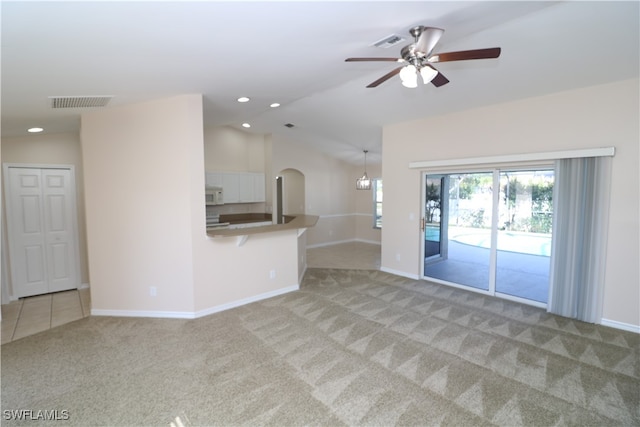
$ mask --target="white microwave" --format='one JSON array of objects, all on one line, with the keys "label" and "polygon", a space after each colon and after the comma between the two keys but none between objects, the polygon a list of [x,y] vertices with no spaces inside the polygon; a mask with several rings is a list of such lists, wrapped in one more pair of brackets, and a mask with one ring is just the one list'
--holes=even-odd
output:
[{"label": "white microwave", "polygon": [[223,190],[221,187],[217,187],[207,186],[205,189],[205,205],[219,205],[223,204]]}]

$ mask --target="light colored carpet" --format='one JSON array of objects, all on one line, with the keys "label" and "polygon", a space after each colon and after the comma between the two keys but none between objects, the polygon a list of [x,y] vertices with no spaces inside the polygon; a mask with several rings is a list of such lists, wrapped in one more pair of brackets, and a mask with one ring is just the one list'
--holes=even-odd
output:
[{"label": "light colored carpet", "polygon": [[[638,363],[640,335],[553,316],[539,309],[426,282],[401,278],[378,271],[309,269],[299,291],[195,320],[90,317],[42,333],[2,345],[2,425],[158,426],[182,423],[187,426],[211,425],[336,426],[446,425],[465,426],[500,425],[577,425],[582,426],[639,425],[640,367]],[[68,421],[7,421],[6,410],[68,410]]]}]

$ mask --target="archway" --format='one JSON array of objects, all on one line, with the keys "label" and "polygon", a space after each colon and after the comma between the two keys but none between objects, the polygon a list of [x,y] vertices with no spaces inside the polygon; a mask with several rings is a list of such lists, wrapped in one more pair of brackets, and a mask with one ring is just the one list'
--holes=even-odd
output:
[{"label": "archway", "polygon": [[295,169],[288,168],[279,172],[276,178],[274,196],[274,213],[278,223],[283,223],[285,215],[305,214],[305,179],[304,174]]}]

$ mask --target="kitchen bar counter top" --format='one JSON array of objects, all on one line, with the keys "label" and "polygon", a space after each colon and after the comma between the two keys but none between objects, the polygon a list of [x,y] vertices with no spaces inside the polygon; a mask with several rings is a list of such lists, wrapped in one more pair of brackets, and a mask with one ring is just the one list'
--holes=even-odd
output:
[{"label": "kitchen bar counter top", "polygon": [[[226,226],[213,227],[207,229],[207,235],[214,238],[236,236],[247,236],[256,234],[272,232],[295,229],[304,229],[315,226],[319,217],[315,215],[285,215],[285,223],[277,224],[251,225],[254,222],[262,224],[267,220],[267,214],[271,220],[271,215],[267,213],[264,217],[256,218],[262,214],[252,214],[255,218],[247,218],[246,222],[228,221],[236,218],[229,218],[233,215],[224,215],[224,222],[231,222]],[[221,214],[221,222],[223,222],[223,217]]]}]

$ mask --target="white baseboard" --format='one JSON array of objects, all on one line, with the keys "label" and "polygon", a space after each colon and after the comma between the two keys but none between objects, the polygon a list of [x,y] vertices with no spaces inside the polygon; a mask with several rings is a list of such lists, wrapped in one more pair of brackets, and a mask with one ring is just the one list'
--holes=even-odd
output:
[{"label": "white baseboard", "polygon": [[316,248],[329,246],[346,243],[352,242],[355,240],[351,239],[350,239],[345,240],[333,241],[328,242],[315,244],[311,245],[307,245],[306,249],[311,249]]},{"label": "white baseboard", "polygon": [[377,241],[372,241],[363,239],[359,239],[355,238],[354,239],[350,239],[321,243],[317,244],[309,245],[305,248],[310,249],[312,249],[321,247],[332,246],[334,245],[354,242],[366,243],[370,244],[381,245],[381,242]]},{"label": "white baseboard", "polygon": [[379,241],[374,241],[363,239],[359,239],[355,238],[354,241],[362,243],[372,244],[376,245],[381,246],[381,242]]},{"label": "white baseboard", "polygon": [[195,318],[197,318],[223,311],[241,306],[262,300],[299,290],[299,284],[283,288],[242,299],[195,312]]},{"label": "white baseboard", "polygon": [[95,309],[91,308],[91,315],[94,316],[126,317],[155,318],[164,318],[187,319],[194,319],[195,317],[194,312],[183,312],[161,311],[131,310],[125,310]]},{"label": "white baseboard", "polygon": [[625,323],[607,319],[601,319],[600,324],[604,326],[611,327],[617,329],[623,330],[640,334],[640,326]]},{"label": "white baseboard", "polygon": [[242,306],[251,303],[277,296],[294,291],[299,290],[299,284],[267,292],[257,295],[223,304],[195,312],[152,311],[140,310],[114,310],[92,309],[90,315],[97,316],[129,317],[162,318],[191,319],[198,318],[219,312]]},{"label": "white baseboard", "polygon": [[385,267],[381,267],[380,270],[381,271],[391,274],[416,280],[420,280],[420,277],[417,275],[408,273],[401,271],[390,269]]}]

